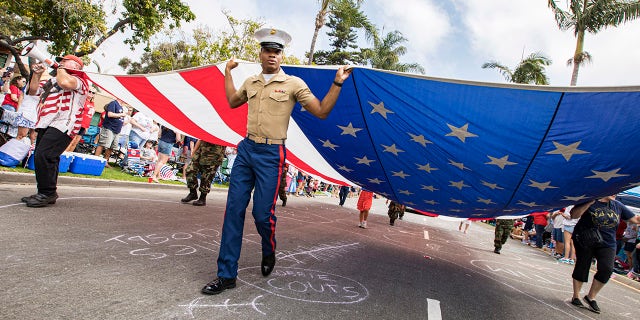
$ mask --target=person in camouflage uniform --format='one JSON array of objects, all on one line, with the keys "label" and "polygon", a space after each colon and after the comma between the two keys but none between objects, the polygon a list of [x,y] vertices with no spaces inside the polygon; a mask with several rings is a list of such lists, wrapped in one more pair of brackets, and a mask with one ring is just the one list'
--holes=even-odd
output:
[{"label": "person in camouflage uniform", "polygon": [[494,253],[500,254],[501,249],[503,244],[505,244],[507,240],[511,233],[511,231],[514,225],[514,219],[495,219],[496,224],[495,229],[494,248]]},{"label": "person in camouflage uniform", "polygon": [[[202,206],[206,205],[206,197],[210,190],[213,179],[218,168],[223,162],[225,154],[225,147],[200,140],[198,140],[195,145],[192,152],[193,153],[191,161],[186,170],[186,182],[190,192],[185,198],[181,199],[181,202],[186,203],[198,199],[192,203],[196,206]],[[200,173],[201,179],[199,187],[197,177]],[[198,187],[201,193],[199,199],[197,193]]]},{"label": "person in camouflage uniform", "polygon": [[404,215],[405,207],[405,206],[395,201],[391,200],[388,206],[388,215],[390,219],[390,225],[393,226],[396,219],[400,218]]},{"label": "person in camouflage uniform", "polygon": [[282,206],[285,207],[287,202],[286,185],[286,180],[288,169],[289,164],[285,164],[283,167],[281,175],[281,179],[278,192],[279,192],[279,197],[281,201],[282,199]]}]

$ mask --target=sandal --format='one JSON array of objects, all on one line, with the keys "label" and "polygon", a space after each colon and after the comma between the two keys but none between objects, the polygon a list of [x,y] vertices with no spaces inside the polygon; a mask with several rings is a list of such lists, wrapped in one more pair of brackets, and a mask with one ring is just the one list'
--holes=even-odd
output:
[{"label": "sandal", "polygon": [[583,299],[589,306],[589,308],[588,309],[593,312],[598,314],[600,313],[600,309],[598,305],[595,300],[593,300],[589,299],[589,297],[585,295]]}]

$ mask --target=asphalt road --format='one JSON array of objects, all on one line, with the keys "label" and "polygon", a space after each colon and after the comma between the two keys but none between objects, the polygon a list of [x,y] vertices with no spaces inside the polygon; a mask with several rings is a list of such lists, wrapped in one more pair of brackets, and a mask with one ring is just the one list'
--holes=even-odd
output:
[{"label": "asphalt road", "polygon": [[178,200],[187,194],[186,188],[146,184],[119,183],[94,180],[61,179],[58,203],[46,208],[27,208],[18,199],[34,192],[33,177],[0,173],[0,240],[2,244],[0,270],[0,319],[447,319],[638,319],[640,314],[640,285],[618,275],[605,286],[597,300],[603,312],[599,315],[570,305],[572,267],[558,263],[543,252],[510,240],[499,256],[492,252],[493,229],[482,223],[473,223],[468,234],[459,233],[457,222],[408,214],[393,227],[388,225],[384,200],[375,200],[367,229],[357,228],[356,199],[349,199],[344,207],[337,206],[337,199],[291,197],[286,207],[277,207],[278,259],[274,273],[266,279],[260,275],[260,240],[248,211],[237,287],[215,296],[200,295],[201,286],[214,278],[226,192],[218,189],[209,195],[206,208],[182,204]]}]

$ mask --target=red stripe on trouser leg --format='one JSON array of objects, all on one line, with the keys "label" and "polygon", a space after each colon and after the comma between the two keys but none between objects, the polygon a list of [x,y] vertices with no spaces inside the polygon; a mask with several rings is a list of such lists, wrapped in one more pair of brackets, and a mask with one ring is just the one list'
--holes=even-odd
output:
[{"label": "red stripe on trouser leg", "polygon": [[284,145],[279,145],[279,154],[280,158],[278,168],[278,181],[276,189],[274,194],[273,203],[271,209],[271,216],[269,220],[271,228],[271,233],[270,242],[272,246],[272,250],[275,254],[275,207],[276,206],[281,182],[282,180],[282,176],[283,168],[285,164],[286,154]]}]

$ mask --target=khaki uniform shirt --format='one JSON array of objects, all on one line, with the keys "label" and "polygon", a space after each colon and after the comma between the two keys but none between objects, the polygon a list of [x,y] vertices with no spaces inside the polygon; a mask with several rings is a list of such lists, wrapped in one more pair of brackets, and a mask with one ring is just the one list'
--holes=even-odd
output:
[{"label": "khaki uniform shirt", "polygon": [[250,134],[271,139],[286,139],[288,126],[291,113],[296,102],[304,106],[315,98],[306,84],[303,80],[297,77],[287,75],[281,68],[279,73],[273,76],[269,83],[264,83],[266,82],[262,74],[254,75],[246,80],[238,91],[239,96],[244,100],[248,102],[248,111],[247,132]]}]

